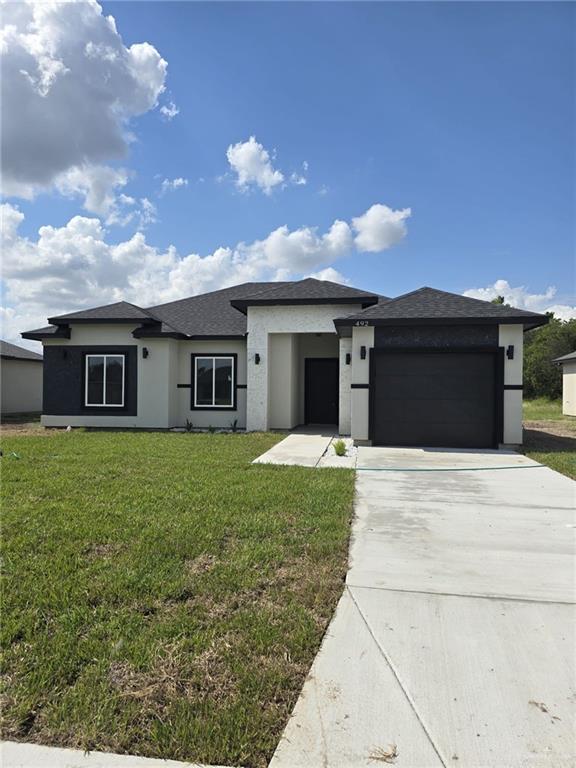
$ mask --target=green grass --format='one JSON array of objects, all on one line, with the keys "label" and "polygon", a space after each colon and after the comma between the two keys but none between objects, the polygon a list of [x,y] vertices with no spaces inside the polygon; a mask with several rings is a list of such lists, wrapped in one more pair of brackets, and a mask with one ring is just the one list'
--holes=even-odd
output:
[{"label": "green grass", "polygon": [[524,451],[525,455],[534,460],[549,467],[554,470],[571,478],[576,480],[576,449],[573,450],[557,451],[550,452],[546,451]]},{"label": "green grass", "polygon": [[253,465],[249,462],[281,438],[271,434],[239,435],[78,432],[2,437],[4,582],[2,634],[3,738],[209,763],[265,766],[278,741],[342,589],[353,497],[353,471]]},{"label": "green grass", "polygon": [[550,400],[546,398],[537,398],[530,400],[524,400],[523,405],[523,416],[524,420],[529,420],[533,421],[540,420],[572,420],[576,421],[573,417],[567,417],[562,414],[562,400]]}]

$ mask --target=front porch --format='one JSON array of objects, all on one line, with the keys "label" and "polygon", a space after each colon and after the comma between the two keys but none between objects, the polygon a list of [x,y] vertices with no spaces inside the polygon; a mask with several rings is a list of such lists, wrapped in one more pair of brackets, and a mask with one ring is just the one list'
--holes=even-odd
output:
[{"label": "front porch", "polygon": [[293,430],[297,428],[304,429],[309,433],[327,432],[333,435],[338,433],[340,404],[340,345],[337,333],[270,333],[268,339],[268,428]]}]

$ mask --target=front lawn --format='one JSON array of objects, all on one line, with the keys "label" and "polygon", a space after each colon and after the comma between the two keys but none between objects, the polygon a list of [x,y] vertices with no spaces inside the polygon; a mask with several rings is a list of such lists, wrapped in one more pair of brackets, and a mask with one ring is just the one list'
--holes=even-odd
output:
[{"label": "front lawn", "polygon": [[217,764],[266,766],[298,695],[343,586],[353,495],[352,470],[251,465],[250,461],[282,438],[269,434],[187,434],[60,431],[42,435],[2,436],[3,553],[4,563],[2,640],[3,738]]},{"label": "front lawn", "polygon": [[570,418],[562,415],[562,399],[552,400],[542,397],[523,401],[523,416],[524,420],[532,421],[547,420],[566,420]]},{"label": "front lawn", "polygon": [[544,397],[532,400],[525,400],[523,404],[524,422],[524,429],[523,452],[531,458],[571,478],[576,479],[576,418],[562,415],[562,400],[549,400]]}]

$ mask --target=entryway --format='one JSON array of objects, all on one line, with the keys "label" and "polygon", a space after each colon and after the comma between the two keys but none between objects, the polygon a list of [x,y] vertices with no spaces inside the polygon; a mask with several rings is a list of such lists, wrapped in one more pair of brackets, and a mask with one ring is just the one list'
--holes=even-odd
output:
[{"label": "entryway", "polygon": [[305,358],[305,424],[338,424],[339,372],[339,358]]}]

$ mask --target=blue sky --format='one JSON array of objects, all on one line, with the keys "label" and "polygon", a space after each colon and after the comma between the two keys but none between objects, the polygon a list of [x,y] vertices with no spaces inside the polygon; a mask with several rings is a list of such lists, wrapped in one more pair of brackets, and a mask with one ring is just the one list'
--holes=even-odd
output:
[{"label": "blue sky", "polygon": [[[498,278],[532,296],[554,285],[558,291],[549,304],[574,305],[574,5],[567,3],[261,3],[103,2],[104,15],[112,14],[125,46],[148,41],[168,64],[158,104],[126,123],[133,135],[124,157],[102,158],[110,168],[127,168],[131,178],[121,191],[135,199],[148,198],[157,209],[156,220],[144,226],[136,218],[123,226],[102,221],[109,244],[126,242],[140,229],[149,245],[161,252],[173,244],[181,257],[192,252],[204,256],[219,247],[262,240],[283,224],[292,231],[307,226],[326,232],[336,218],[349,222],[378,202],[394,210],[411,208],[403,239],[380,252],[361,252],[353,248],[332,265],[352,284],[394,296],[425,284],[457,292],[491,287]],[[40,226],[64,227],[74,215],[94,218],[78,195],[68,196],[50,187],[26,200],[13,195],[7,199],[25,215],[18,232],[35,241]],[[270,166],[281,171],[286,182],[265,193],[256,185],[240,190],[226,156],[227,148],[252,136],[271,154]],[[162,179],[186,178],[187,184],[160,196]],[[163,118],[158,108],[174,103],[179,111],[171,120]],[[306,178],[306,185],[288,183],[293,172]],[[13,286],[8,293],[8,304],[16,305],[18,299]]]}]

